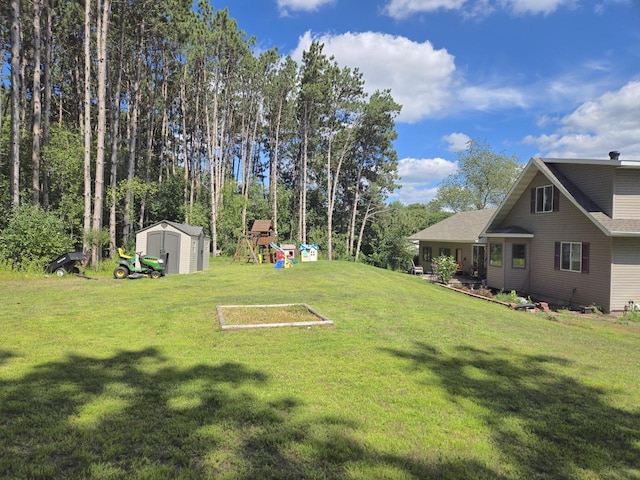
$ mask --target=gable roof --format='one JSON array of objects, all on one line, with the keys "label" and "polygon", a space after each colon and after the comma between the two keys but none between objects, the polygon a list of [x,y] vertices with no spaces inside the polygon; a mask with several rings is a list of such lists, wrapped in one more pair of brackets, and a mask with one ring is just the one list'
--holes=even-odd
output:
[{"label": "gable roof", "polygon": [[559,191],[566,198],[607,236],[640,236],[640,219],[613,219],[609,216],[584,193],[553,166],[558,163],[568,163],[590,165],[604,165],[613,168],[625,167],[640,168],[640,162],[636,161],[577,159],[543,159],[535,156],[528,163],[503,202],[495,212],[481,233],[482,237],[505,233],[503,229],[498,229],[496,225],[501,225],[515,204],[525,192],[530,183],[538,172],[542,173]]},{"label": "gable roof", "polygon": [[496,210],[495,208],[489,209],[459,212],[408,237],[409,240],[438,241],[443,241],[459,243],[477,243],[481,233]]},{"label": "gable roof", "polygon": [[273,228],[272,224],[272,220],[255,220],[251,228],[251,232],[269,232],[274,229]]},{"label": "gable roof", "polygon": [[204,233],[204,228],[201,226],[194,226],[182,224],[175,222],[167,220],[162,220],[144,228],[138,231],[138,233],[142,232],[156,226],[164,223],[171,226],[179,231],[188,235],[198,237]]}]

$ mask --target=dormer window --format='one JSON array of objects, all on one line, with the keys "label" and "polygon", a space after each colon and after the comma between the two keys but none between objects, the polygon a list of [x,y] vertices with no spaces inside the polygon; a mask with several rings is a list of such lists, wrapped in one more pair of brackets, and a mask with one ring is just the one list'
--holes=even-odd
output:
[{"label": "dormer window", "polygon": [[558,206],[559,202],[559,190],[552,185],[546,185],[532,188],[531,193],[531,213],[545,213],[559,210]]}]

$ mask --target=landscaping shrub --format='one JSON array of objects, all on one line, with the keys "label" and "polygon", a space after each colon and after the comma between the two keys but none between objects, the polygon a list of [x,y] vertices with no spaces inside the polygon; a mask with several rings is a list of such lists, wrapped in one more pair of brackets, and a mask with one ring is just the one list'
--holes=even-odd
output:
[{"label": "landscaping shrub", "polygon": [[432,261],[434,273],[441,282],[447,285],[457,271],[458,265],[454,257],[445,255],[437,257]]},{"label": "landscaping shrub", "polygon": [[515,290],[511,290],[510,293],[506,293],[503,291],[500,292],[495,295],[495,299],[506,303],[519,303],[518,298],[517,292]]}]

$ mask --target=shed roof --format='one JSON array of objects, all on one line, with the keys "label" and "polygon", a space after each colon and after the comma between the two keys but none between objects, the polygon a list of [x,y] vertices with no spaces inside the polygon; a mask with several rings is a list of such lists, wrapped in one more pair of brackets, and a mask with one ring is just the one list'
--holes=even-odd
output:
[{"label": "shed roof", "polygon": [[169,225],[177,230],[190,236],[194,236],[198,237],[204,233],[204,228],[201,226],[194,226],[182,224],[175,222],[167,220],[162,220],[144,228],[137,233],[145,231],[158,225],[165,224]]},{"label": "shed roof", "polygon": [[477,243],[481,233],[496,210],[495,208],[480,210],[459,212],[407,238],[410,240],[435,241],[443,241],[461,243]]}]

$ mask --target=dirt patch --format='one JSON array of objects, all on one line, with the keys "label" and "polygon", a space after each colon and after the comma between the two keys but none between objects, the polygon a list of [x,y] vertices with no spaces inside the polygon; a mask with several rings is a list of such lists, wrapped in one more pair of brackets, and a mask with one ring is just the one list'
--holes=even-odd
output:
[{"label": "dirt patch", "polygon": [[223,330],[236,329],[281,327],[296,326],[333,325],[333,322],[306,304],[281,304],[277,305],[239,305],[217,306],[216,308],[220,325]]}]

